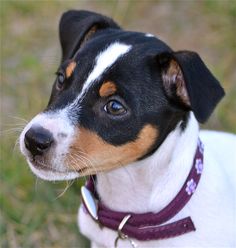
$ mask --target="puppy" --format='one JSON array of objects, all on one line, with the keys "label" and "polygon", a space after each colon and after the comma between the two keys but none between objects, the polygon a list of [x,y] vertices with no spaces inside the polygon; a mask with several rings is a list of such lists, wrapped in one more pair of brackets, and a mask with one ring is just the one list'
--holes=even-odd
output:
[{"label": "puppy", "polygon": [[60,21],[59,33],[62,50],[62,58],[52,90],[51,96],[47,107],[27,124],[20,137],[20,148],[34,174],[45,180],[69,180],[83,176],[94,175],[82,189],[83,203],[79,209],[78,221],[81,232],[92,241],[93,247],[173,247],[235,247],[235,175],[236,159],[235,155],[236,139],[234,135],[210,131],[199,132],[198,122],[203,123],[207,120],[217,104],[224,95],[224,91],[217,80],[208,69],[197,53],[189,51],[174,51],[162,41],[150,34],[122,30],[112,19],[93,12],[72,10],[63,14]]}]

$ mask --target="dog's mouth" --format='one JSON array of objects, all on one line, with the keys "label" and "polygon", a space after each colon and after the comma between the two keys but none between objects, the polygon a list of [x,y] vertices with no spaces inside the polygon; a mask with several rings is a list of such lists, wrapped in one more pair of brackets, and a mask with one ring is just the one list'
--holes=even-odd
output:
[{"label": "dog's mouth", "polygon": [[31,169],[36,176],[42,178],[40,179],[49,180],[69,180],[74,179],[79,177],[82,171],[83,170],[77,169],[79,170],[72,170],[68,169],[61,171],[63,170],[56,169],[51,166],[49,162],[43,161],[42,159],[38,158],[30,158],[27,160]]},{"label": "dog's mouth", "polygon": [[30,163],[35,167],[38,169],[46,171],[58,172],[50,166],[45,161],[38,159],[34,158],[30,158],[32,159],[29,159]]}]

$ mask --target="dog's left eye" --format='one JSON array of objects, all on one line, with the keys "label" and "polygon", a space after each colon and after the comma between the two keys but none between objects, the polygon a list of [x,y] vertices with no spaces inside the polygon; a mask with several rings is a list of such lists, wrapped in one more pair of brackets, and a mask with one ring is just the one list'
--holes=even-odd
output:
[{"label": "dog's left eye", "polygon": [[126,113],[127,111],[125,107],[118,101],[114,100],[109,101],[104,107],[104,109],[108,114],[115,115],[121,115]]},{"label": "dog's left eye", "polygon": [[56,86],[58,90],[61,90],[62,89],[64,84],[65,78],[64,74],[62,72],[58,72],[57,75],[57,81]]}]

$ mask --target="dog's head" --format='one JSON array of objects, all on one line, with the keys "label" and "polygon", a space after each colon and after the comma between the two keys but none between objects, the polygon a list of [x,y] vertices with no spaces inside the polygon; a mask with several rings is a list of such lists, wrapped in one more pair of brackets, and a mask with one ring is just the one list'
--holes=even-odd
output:
[{"label": "dog's head", "polygon": [[62,15],[60,23],[60,39],[62,50],[62,59],[52,91],[48,106],[44,111],[32,119],[21,134],[20,141],[21,151],[25,155],[32,170],[37,176],[47,180],[64,180],[108,170],[142,159],[151,154],[158,148],[169,133],[179,125],[183,130],[187,122],[189,112],[193,111],[198,121],[205,122],[224,93],[223,89],[196,53],[187,51],[175,52],[162,41],[149,34],[125,31],[110,19],[101,15],[86,11],[69,11]]}]

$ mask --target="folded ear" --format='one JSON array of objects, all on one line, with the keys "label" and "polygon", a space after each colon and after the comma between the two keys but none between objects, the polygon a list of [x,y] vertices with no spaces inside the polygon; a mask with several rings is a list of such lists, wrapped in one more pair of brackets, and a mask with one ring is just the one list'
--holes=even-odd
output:
[{"label": "folded ear", "polygon": [[109,28],[115,28],[119,29],[119,26],[111,19],[102,15],[93,12],[80,10],[81,11],[71,10],[64,13],[61,18],[59,26],[59,31],[60,41],[62,49],[62,61],[71,58],[75,53],[82,45],[85,42],[98,30]]},{"label": "folded ear", "polygon": [[202,123],[206,121],[209,117],[213,111],[215,107],[224,95],[224,91],[217,79],[215,78],[206,66],[197,53],[188,51],[178,51],[180,52],[164,53],[158,56],[158,60],[161,70],[164,88],[168,97],[172,100],[193,111],[198,121]]}]

